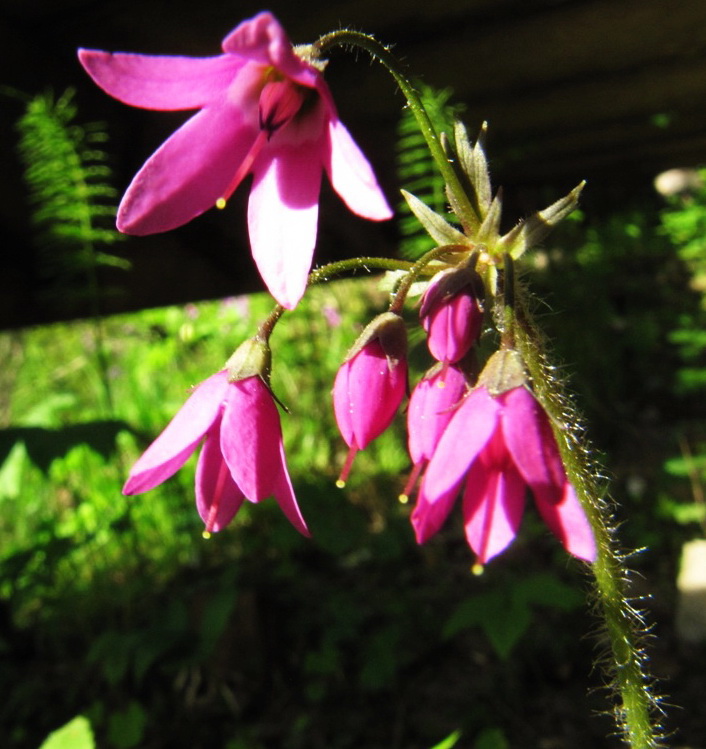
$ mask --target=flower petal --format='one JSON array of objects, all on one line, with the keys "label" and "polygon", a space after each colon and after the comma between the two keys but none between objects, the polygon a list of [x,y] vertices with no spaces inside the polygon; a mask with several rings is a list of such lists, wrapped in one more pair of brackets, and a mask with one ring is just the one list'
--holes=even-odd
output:
[{"label": "flower petal", "polygon": [[478,561],[482,564],[503,551],[515,538],[523,514],[525,499],[525,484],[523,479],[513,467],[507,467],[503,470],[486,466],[482,461],[478,461],[471,466],[467,476],[463,502],[464,521],[467,539],[471,547],[478,556]]},{"label": "flower petal", "polygon": [[566,476],[563,465],[553,433],[546,414],[532,393],[524,387],[516,387],[499,396],[499,401],[503,404],[501,420],[504,442],[517,468],[537,498],[541,497],[544,501],[559,502],[561,498]]},{"label": "flower petal", "polygon": [[372,220],[383,220],[391,218],[393,213],[383,193],[378,184],[372,168],[344,125],[336,117],[332,117],[329,123],[328,132],[330,144],[330,152],[325,164],[329,178],[334,189],[353,213]]},{"label": "flower petal", "polygon": [[258,502],[273,495],[288,519],[303,535],[309,535],[305,522],[298,507],[286,466],[279,415],[272,397],[266,387],[258,377],[251,377],[231,383],[229,387],[221,425],[221,449],[234,481],[242,490],[249,501]]},{"label": "flower petal", "polygon": [[253,169],[254,179],[250,195],[248,214],[249,234],[253,256],[268,290],[281,305],[293,310],[304,293],[311,264],[317,233],[318,205],[321,177],[321,163],[318,144],[312,143],[295,148],[264,148]]},{"label": "flower petal", "polygon": [[427,374],[418,382],[410,397],[407,412],[408,436],[408,447],[410,456],[414,464],[431,458],[442,435],[453,415],[455,406],[459,404],[466,389],[466,380],[462,372],[451,365]]},{"label": "flower petal", "polygon": [[220,99],[245,61],[233,55],[200,58],[177,56],[155,56],[127,53],[110,53],[97,50],[79,49],[78,54],[81,64],[94,81],[108,94],[129,105],[157,110],[176,110],[200,108]]},{"label": "flower petal", "polygon": [[597,555],[597,550],[594,536],[585,512],[571,484],[566,480],[563,490],[561,499],[558,503],[554,502],[543,501],[536,497],[536,505],[541,515],[548,526],[559,539],[566,550],[573,555],[588,562],[595,562]]},{"label": "flower petal", "polygon": [[419,544],[425,543],[429,538],[438,532],[446,520],[452,508],[460,487],[460,482],[442,495],[431,500],[426,496],[423,479],[419,492],[416,504],[411,516],[411,522],[415,532],[416,539]]},{"label": "flower petal", "polygon": [[150,490],[170,477],[184,464],[202,438],[217,419],[228,387],[226,372],[219,372],[203,382],[197,387],[172,420],[138,460],[133,467],[122,491],[127,495],[137,494]]},{"label": "flower petal", "polygon": [[229,470],[222,456],[220,442],[220,420],[218,418],[207,434],[196,468],[195,488],[197,509],[206,527],[206,532],[218,532],[228,525],[242,505],[245,495],[233,480]]},{"label": "flower petal", "polygon": [[154,153],[134,178],[119,207],[117,224],[120,231],[130,234],[141,235],[166,231],[186,223],[215,205],[217,199],[223,196],[237,169],[248,153],[257,136],[256,130],[244,121],[244,115],[239,107],[228,104],[203,109],[184,124]]},{"label": "flower petal", "polygon": [[463,476],[486,444],[495,430],[500,409],[499,405],[484,387],[477,387],[466,398],[453,415],[442,436],[427,469],[424,483],[431,501],[441,497],[455,485],[459,484]]},{"label": "flower petal", "polygon": [[352,360],[344,362],[337,371],[332,392],[333,403],[335,416],[338,428],[345,442],[349,447],[353,447],[355,443],[355,438],[352,415],[354,411],[354,407],[350,392],[351,374]]},{"label": "flower petal", "polygon": [[272,65],[291,79],[305,86],[314,87],[320,76],[319,72],[296,55],[293,50],[292,45],[283,28],[270,12],[262,12],[240,24],[222,41],[222,48],[224,52],[237,54],[266,66]]}]

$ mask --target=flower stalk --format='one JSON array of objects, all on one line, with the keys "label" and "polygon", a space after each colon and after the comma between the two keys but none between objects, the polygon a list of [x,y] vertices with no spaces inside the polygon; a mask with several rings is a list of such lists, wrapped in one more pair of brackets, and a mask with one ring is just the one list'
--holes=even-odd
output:
[{"label": "flower stalk", "polygon": [[614,530],[609,507],[598,485],[599,472],[583,435],[578,414],[547,361],[543,337],[530,316],[527,291],[520,285],[515,285],[514,335],[517,347],[530,374],[536,396],[549,416],[565,468],[590,523],[597,546],[597,558],[590,568],[594,578],[593,585],[598,614],[602,619],[611,654],[607,660],[611,685],[617,693],[620,704],[615,706],[616,721],[630,749],[654,749],[660,745],[653,717],[657,708],[657,699],[650,690],[650,679],[645,668],[645,656],[640,644],[640,634],[645,628],[640,612],[633,607],[626,595],[625,585],[629,572],[615,547]]},{"label": "flower stalk", "polygon": [[[612,680],[621,703],[616,709],[617,722],[631,749],[652,749],[659,745],[652,719],[656,701],[650,692],[644,668],[644,657],[639,645],[639,631],[643,625],[639,614],[630,604],[623,589],[627,571],[613,544],[610,515],[606,502],[601,498],[596,479],[596,468],[581,437],[577,414],[546,361],[544,342],[530,316],[522,287],[516,284],[511,259],[525,250],[524,246],[520,249],[511,247],[504,255],[503,299],[497,320],[503,348],[518,348],[530,375],[536,396],[548,415],[566,471],[589,521],[597,547],[597,557],[592,566],[595,595],[611,648]],[[322,36],[314,46],[322,54],[332,46],[354,46],[364,49],[388,69],[399,86],[415,116],[432,155],[453,197],[459,220],[465,229],[478,229],[480,222],[472,196],[468,195],[438,136],[414,87],[402,73],[400,64],[386,47],[368,35],[349,30],[341,30]],[[399,308],[418,271],[432,259],[427,255],[407,274],[391,306],[391,311]],[[577,201],[583,182],[563,200],[570,211]],[[515,235],[506,237],[505,245],[510,245]]]}]

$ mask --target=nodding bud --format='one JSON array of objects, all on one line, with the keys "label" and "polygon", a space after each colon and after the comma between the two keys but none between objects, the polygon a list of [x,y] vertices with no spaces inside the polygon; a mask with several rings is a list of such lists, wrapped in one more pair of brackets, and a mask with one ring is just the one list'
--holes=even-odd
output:
[{"label": "nodding bud", "polygon": [[440,272],[432,279],[423,296],[420,309],[420,321],[428,336],[427,342],[431,354],[439,361],[446,363],[455,363],[461,360],[479,339],[483,322],[483,285],[479,274],[467,265]]},{"label": "nodding bud", "polygon": [[334,411],[339,429],[350,451],[338,485],[344,484],[356,452],[363,449],[389,426],[407,390],[407,337],[404,323],[400,315],[387,311],[375,318],[365,329],[351,350],[336,376],[333,392]]},{"label": "nodding bud", "polygon": [[228,374],[228,381],[232,383],[254,376],[260,377],[265,383],[269,383],[271,367],[271,350],[268,343],[260,337],[256,336],[242,343],[227,361],[225,367]]},{"label": "nodding bud", "polygon": [[266,131],[270,136],[294,117],[299,111],[304,101],[304,91],[302,87],[289,80],[267,82],[260,93],[259,106],[259,123],[260,129]]}]

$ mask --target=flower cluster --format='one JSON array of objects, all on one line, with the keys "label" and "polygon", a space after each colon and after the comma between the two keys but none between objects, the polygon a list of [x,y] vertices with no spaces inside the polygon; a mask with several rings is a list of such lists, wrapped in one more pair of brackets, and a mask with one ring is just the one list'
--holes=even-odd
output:
[{"label": "flower cluster", "polygon": [[[247,218],[253,257],[267,286],[279,305],[255,337],[244,343],[222,369],[205,380],[132,468],[123,493],[134,494],[150,490],[173,475],[202,443],[196,474],[196,501],[207,535],[226,527],[246,499],[256,503],[273,496],[296,529],[309,535],[287,472],[278,409],[269,385],[270,363],[269,334],[284,310],[296,307],[308,283],[315,242],[321,174],[325,170],[334,188],[354,213],[373,220],[388,219],[392,214],[367,161],[340,120],[322,73],[325,65],[316,46],[294,48],[276,19],[266,11],[240,24],[222,42],[222,54],[205,58],[171,57],[79,50],[79,58],[86,71],[106,92],[129,105],[159,110],[199,110],[151,156],[134,178],[119,207],[117,221],[120,231],[140,235],[169,230],[189,221],[213,206],[222,206],[248,174],[253,176]],[[549,418],[535,398],[520,355],[506,337],[477,377],[476,351],[486,319],[485,307],[492,302],[498,332],[498,257],[516,257],[575,205],[577,191],[501,238],[499,195],[492,199],[482,143],[471,146],[462,126],[456,125],[454,153],[440,163],[446,177],[454,161],[474,195],[460,195],[454,170],[447,182],[449,200],[464,232],[437,216],[414,196],[404,194],[412,210],[439,244],[424,261],[411,266],[390,307],[367,326],[340,367],[333,386],[333,407],[340,432],[349,450],[338,484],[345,485],[355,455],[388,428],[408,392],[407,333],[401,310],[413,281],[421,274],[427,278],[418,318],[435,363],[411,391],[407,415],[408,445],[413,468],[402,496],[407,499],[419,485],[412,523],[420,544],[438,531],[461,493],[466,535],[481,564],[503,551],[517,533],[529,488],[542,517],[570,553],[589,562],[596,558],[596,546],[587,517],[568,479]]]},{"label": "flower cluster", "polygon": [[596,555],[595,540],[585,513],[566,474],[548,417],[528,387],[517,351],[501,349],[490,358],[475,388],[458,403],[436,444],[423,479],[412,520],[418,541],[422,543],[439,530],[449,513],[457,495],[462,491],[464,523],[468,542],[482,564],[503,551],[516,535],[524,509],[526,488],[530,489],[542,518],[568,551],[578,558],[594,562]]}]

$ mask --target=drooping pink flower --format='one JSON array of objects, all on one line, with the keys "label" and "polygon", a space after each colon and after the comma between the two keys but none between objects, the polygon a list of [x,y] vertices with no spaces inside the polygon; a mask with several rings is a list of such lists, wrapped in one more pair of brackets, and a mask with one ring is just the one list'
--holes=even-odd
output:
[{"label": "drooping pink flower", "polygon": [[223,370],[211,376],[198,386],[172,420],[134,465],[122,492],[127,495],[143,493],[164,482],[180,469],[205,437],[196,470],[196,505],[208,533],[220,531],[231,521],[245,499],[256,503],[273,495],[286,516],[298,531],[308,536],[309,531],[298,507],[286,466],[279,415],[271,394],[260,377],[253,376],[230,383],[227,370]]},{"label": "drooping pink flower", "polygon": [[411,394],[407,411],[408,449],[414,467],[401,497],[409,497],[414,486],[431,458],[446,427],[453,415],[455,406],[459,404],[467,387],[467,380],[463,373],[455,366],[437,364],[419,381]]},{"label": "drooping pink flower", "polygon": [[454,413],[427,468],[412,519],[418,541],[422,543],[439,530],[449,513],[459,491],[463,486],[463,513],[467,540],[482,564],[503,551],[516,535],[524,510],[526,487],[530,488],[540,515],[567,550],[576,557],[591,562],[596,559],[596,544],[587,517],[566,474],[547,416],[535,398],[525,386],[514,387],[494,396],[485,385],[480,385],[468,396]]},{"label": "drooping pink flower", "polygon": [[406,330],[402,318],[395,313],[387,312],[378,316],[366,327],[336,375],[333,391],[334,412],[341,435],[350,449],[339,480],[341,486],[346,480],[356,453],[363,449],[389,426],[407,390]]},{"label": "drooping pink flower", "polygon": [[79,60],[94,81],[110,95],[129,105],[157,110],[201,110],[184,124],[152,156],[133,179],[119,207],[117,225],[125,233],[141,235],[165,231],[180,226],[217,204],[223,205],[246,175],[253,174],[248,213],[249,233],[254,258],[267,287],[280,304],[293,309],[304,292],[316,238],[321,172],[325,169],[335,190],[354,213],[373,220],[389,219],[392,214],[368,162],[340,120],[318,63],[296,53],[279,22],[265,11],[239,25],[222,42],[223,55],[201,58],[144,55],[79,49]]},{"label": "drooping pink flower", "polygon": [[476,343],[480,335],[483,321],[482,290],[482,283],[478,274],[471,268],[464,266],[443,271],[434,276],[424,294],[420,308],[420,320],[428,335],[427,342],[431,354],[440,362],[455,363],[461,360]]}]

